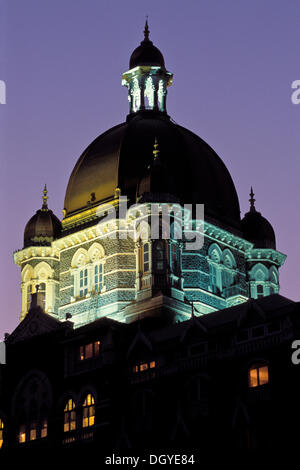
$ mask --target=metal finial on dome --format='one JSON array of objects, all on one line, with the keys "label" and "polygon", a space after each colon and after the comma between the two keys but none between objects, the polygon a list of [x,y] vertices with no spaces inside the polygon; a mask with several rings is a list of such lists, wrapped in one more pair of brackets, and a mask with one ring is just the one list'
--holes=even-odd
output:
[{"label": "metal finial on dome", "polygon": [[45,185],[43,190],[43,194],[42,198],[43,202],[42,209],[44,210],[48,210],[47,199],[48,201],[48,195],[47,197],[48,192],[46,184]]},{"label": "metal finial on dome", "polygon": [[150,33],[148,25],[148,14],[146,17],[144,32],[144,40],[147,41],[149,40],[149,35]]},{"label": "metal finial on dome", "polygon": [[249,193],[250,197],[249,201],[250,203],[250,211],[252,211],[252,212],[256,210],[255,207],[255,201],[256,201],[254,197],[254,194],[252,186],[251,185],[250,195]]},{"label": "metal finial on dome", "polygon": [[154,161],[157,161],[158,160],[160,151],[159,150],[159,146],[157,137],[155,137],[153,152]]}]

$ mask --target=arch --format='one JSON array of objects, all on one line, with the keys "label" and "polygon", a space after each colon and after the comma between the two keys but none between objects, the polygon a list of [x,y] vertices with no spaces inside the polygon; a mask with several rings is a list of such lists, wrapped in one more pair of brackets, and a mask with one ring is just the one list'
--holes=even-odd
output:
[{"label": "arch", "polygon": [[257,263],[257,264],[253,266],[249,273],[250,279],[255,281],[262,282],[268,280],[269,276],[269,272],[267,268],[261,263]]},{"label": "arch", "polygon": [[96,389],[91,385],[86,385],[88,386],[84,386],[79,393],[78,398],[78,404],[82,406],[87,395],[90,394],[92,395],[95,401],[96,404],[98,400],[98,395]]},{"label": "arch", "polygon": [[271,266],[269,269],[269,280],[273,283],[277,285],[278,285],[279,278],[279,274],[277,268],[275,266]]},{"label": "arch", "polygon": [[34,383],[40,385],[39,390],[38,397],[40,400],[40,406],[46,405],[50,409],[52,406],[53,400],[53,396],[51,384],[49,379],[42,371],[36,370],[31,370],[21,379],[17,386],[13,395],[12,402],[12,415],[14,415],[18,407],[22,400],[19,399],[22,394],[24,397],[25,408],[31,400],[30,386]]},{"label": "arch", "polygon": [[212,243],[209,247],[208,251],[208,255],[211,260],[217,263],[220,263],[222,256],[222,252],[218,244],[214,243]]},{"label": "arch", "polygon": [[222,253],[222,255],[221,259],[224,265],[229,268],[231,269],[236,268],[236,262],[235,258],[232,253],[227,247]]},{"label": "arch", "polygon": [[89,258],[92,262],[97,261],[105,257],[105,253],[104,249],[102,245],[96,242],[91,245],[91,246],[88,250],[87,254]]},{"label": "arch", "polygon": [[74,268],[83,266],[88,263],[89,259],[88,253],[87,250],[83,249],[84,248],[79,248],[75,253],[72,259],[71,263],[71,267]]},{"label": "arch", "polygon": [[33,267],[29,264],[28,264],[22,269],[21,276],[21,281],[24,282],[29,282],[33,277],[34,279],[34,272]]},{"label": "arch", "polygon": [[69,397],[67,401],[65,402],[64,411],[64,432],[68,432],[73,431],[76,429],[76,406],[74,401],[72,397]]},{"label": "arch", "polygon": [[34,271],[34,277],[40,280],[45,280],[52,277],[53,271],[49,264],[44,261],[42,261],[35,266]]}]

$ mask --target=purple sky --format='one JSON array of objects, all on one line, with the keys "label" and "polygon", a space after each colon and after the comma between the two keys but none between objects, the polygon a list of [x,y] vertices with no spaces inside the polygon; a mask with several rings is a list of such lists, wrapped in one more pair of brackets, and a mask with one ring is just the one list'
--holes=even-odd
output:
[{"label": "purple sky", "polygon": [[242,214],[248,209],[249,187],[253,185],[257,201],[256,206],[272,223],[276,233],[278,250],[289,256],[281,272],[281,294],[299,301],[300,248],[300,208],[300,106],[291,104],[291,82],[300,78],[299,58],[300,28],[300,1],[266,0],[210,0],[204,1],[154,0],[150,1],[134,0],[127,2],[119,0],[0,0],[0,79],[5,80],[7,88],[7,105],[0,105],[1,199],[0,287],[1,299],[0,341],[4,333],[17,327],[20,308],[20,271],[13,263],[12,252],[21,248],[25,224],[41,205],[41,195],[44,182],[49,186],[49,207],[60,217],[68,179],[78,157],[93,139],[107,129],[124,120],[128,111],[127,90],[121,86],[121,73],[128,69],[129,55],[142,39],[145,15],[149,15],[150,37],[164,54],[167,69],[175,74],[168,96],[168,112],[175,121],[197,133],[213,147],[228,167],[238,191]]}]

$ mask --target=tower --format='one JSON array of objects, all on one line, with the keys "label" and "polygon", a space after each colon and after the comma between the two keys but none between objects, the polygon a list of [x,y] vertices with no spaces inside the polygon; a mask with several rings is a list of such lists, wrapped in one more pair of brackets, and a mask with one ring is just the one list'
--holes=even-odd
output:
[{"label": "tower", "polygon": [[29,309],[31,300],[31,294],[36,292],[37,286],[40,293],[43,297],[44,309],[46,313],[57,315],[58,311],[59,297],[59,253],[52,243],[60,234],[61,230],[61,223],[59,220],[48,207],[48,192],[45,184],[42,197],[43,203],[41,209],[37,210],[36,214],[30,219],[26,225],[24,233],[24,244],[22,249],[14,252],[14,262],[21,267],[21,296],[22,302],[20,320],[23,320]]}]

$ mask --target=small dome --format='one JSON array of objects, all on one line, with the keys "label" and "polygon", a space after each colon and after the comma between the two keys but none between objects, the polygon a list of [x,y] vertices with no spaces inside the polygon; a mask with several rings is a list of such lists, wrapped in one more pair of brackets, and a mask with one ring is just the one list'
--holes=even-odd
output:
[{"label": "small dome", "polygon": [[164,58],[162,54],[157,47],[156,48],[153,44],[149,39],[149,30],[147,20],[146,22],[144,33],[144,39],[141,43],[133,52],[130,58],[129,65],[130,69],[134,68],[138,66],[157,66],[165,68]]},{"label": "small dome", "polygon": [[43,204],[42,208],[38,210],[34,216],[30,219],[26,225],[24,233],[24,248],[30,246],[50,246],[52,241],[60,236],[61,230],[61,223],[59,219],[54,215],[52,211],[48,209],[47,202],[48,201],[46,185],[44,189]]},{"label": "small dome", "polygon": [[242,229],[244,238],[253,243],[255,248],[263,248],[276,249],[276,240],[274,231],[272,226],[268,220],[262,216],[260,212],[256,211],[254,204],[255,200],[254,195],[252,188],[251,187],[250,200],[250,211],[247,213],[245,215],[241,222]]}]

